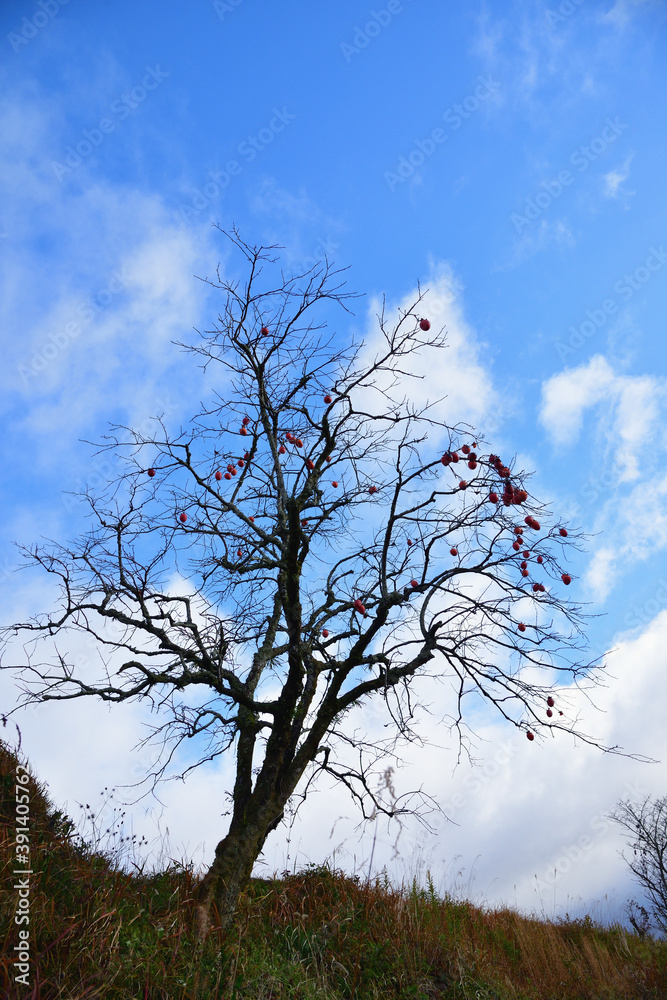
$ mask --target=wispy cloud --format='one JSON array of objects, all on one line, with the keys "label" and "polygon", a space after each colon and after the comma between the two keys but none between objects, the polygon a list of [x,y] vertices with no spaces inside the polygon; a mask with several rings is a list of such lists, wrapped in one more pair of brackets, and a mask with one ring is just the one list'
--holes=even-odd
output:
[{"label": "wispy cloud", "polygon": [[30,441],[36,462],[58,463],[61,468],[77,468],[71,450],[80,448],[78,439],[105,418],[144,421],[149,407],[161,408],[156,401],[177,394],[184,406],[189,376],[165,384],[175,365],[186,371],[184,357],[170,341],[182,338],[203,319],[209,291],[194,276],[211,272],[216,253],[209,224],[187,225],[156,195],[80,174],[83,183],[60,184],[38,151],[57,147],[69,130],[51,99],[26,90],[0,100],[0,120],[6,140],[0,160],[0,174],[6,197],[6,237],[0,317],[5,332],[3,366],[0,374],[2,409],[11,421],[12,433]]},{"label": "wispy cloud", "polygon": [[625,28],[636,15],[638,8],[646,6],[655,7],[659,5],[659,0],[615,0],[610,9],[604,13],[599,15],[599,19],[601,23],[608,23],[621,30]]},{"label": "wispy cloud", "polygon": [[[627,569],[632,562],[645,560],[649,553],[667,547],[667,516],[664,512],[667,477],[660,475],[667,455],[667,438],[664,429],[667,412],[667,379],[645,375],[630,376],[616,373],[604,357],[597,355],[586,364],[551,377],[543,385],[539,419],[553,443],[564,450],[578,444],[587,410],[593,417],[593,433],[601,443],[602,462],[613,473],[596,517],[596,530],[603,532],[604,542],[593,552],[585,579],[596,600],[603,602],[615,585],[621,570]],[[645,526],[651,524],[651,547],[645,545]],[[630,482],[634,485],[629,493],[623,487]]]},{"label": "wispy cloud", "polygon": [[507,258],[493,265],[493,272],[502,272],[515,269],[532,257],[553,246],[570,248],[576,246],[577,238],[566,218],[548,220],[543,218],[539,220],[534,228],[524,231],[514,244]]},{"label": "wispy cloud", "polygon": [[623,164],[603,175],[603,193],[604,197],[611,199],[622,197],[625,209],[629,207],[629,200],[636,192],[622,189],[622,185],[626,181],[630,174],[630,165],[634,157],[634,152],[631,152],[626,158]]}]

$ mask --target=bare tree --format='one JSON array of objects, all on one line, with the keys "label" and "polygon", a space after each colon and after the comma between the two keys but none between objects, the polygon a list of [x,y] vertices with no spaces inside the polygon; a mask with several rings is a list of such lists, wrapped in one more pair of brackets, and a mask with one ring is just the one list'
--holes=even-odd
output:
[{"label": "bare tree", "polygon": [[[58,612],[7,628],[4,639],[26,634],[26,662],[3,667],[22,670],[22,704],[94,696],[113,703],[142,698],[168,716],[154,731],[162,748],[152,778],[159,780],[184,739],[207,741],[199,764],[223,754],[237,741],[231,821],[198,892],[200,932],[206,935],[214,903],[222,928],[232,924],[238,898],[267,839],[311,764],[302,802],[315,776],[324,771],[346,785],[367,820],[365,795],[388,817],[419,813],[400,797],[385,807],[369,788],[363,750],[381,757],[401,739],[415,739],[410,682],[431,663],[454,682],[457,707],[450,720],[464,747],[462,700],[469,693],[493,703],[508,723],[534,737],[563,730],[599,747],[554,705],[554,679],[564,674],[579,688],[595,684],[604,665],[576,660],[584,639],[582,610],[562,597],[570,578],[558,562],[575,538],[562,524],[543,529],[537,519],[547,513],[528,492],[527,474],[482,451],[481,436],[435,419],[432,403],[418,410],[403,394],[413,354],[445,346],[445,332],[433,333],[419,307],[424,295],[389,325],[383,304],[375,355],[363,344],[340,348],[323,334],[331,308],[345,308],[351,296],[327,261],[303,274],[270,283],[263,273],[278,262],[277,247],[250,247],[233,231],[227,234],[247,269],[244,281],[209,280],[226,298],[217,326],[193,346],[178,344],[227,375],[226,390],[194,417],[188,430],[171,437],[161,417],[152,437],[115,424],[99,450],[114,450],[128,468],[97,495],[84,491],[94,527],[74,544],[24,547],[24,557],[58,579],[63,597]],[[336,727],[351,708],[370,695],[385,699],[396,728],[387,744],[352,740]],[[74,665],[60,640],[74,630],[91,634],[100,652],[105,677],[93,681]],[[359,770],[336,764],[336,739],[359,750]],[[175,568],[191,582],[192,595],[175,595],[163,580]],[[35,663],[34,648],[40,637],[54,644],[52,660]],[[441,444],[436,454],[427,444],[429,433]]]},{"label": "bare tree", "polygon": [[[621,801],[609,816],[626,829],[631,836],[632,860],[621,854],[649,899],[651,915],[655,924],[662,932],[667,934],[667,796],[653,800],[648,795],[639,807],[628,800]],[[649,926],[648,914],[645,908],[630,901],[627,912],[633,926],[641,936],[645,935]],[[637,909],[642,917],[637,917]]]}]

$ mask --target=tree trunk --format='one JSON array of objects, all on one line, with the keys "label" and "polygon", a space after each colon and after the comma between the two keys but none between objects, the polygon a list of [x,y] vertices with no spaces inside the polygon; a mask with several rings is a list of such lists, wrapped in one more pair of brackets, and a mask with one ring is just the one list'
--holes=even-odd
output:
[{"label": "tree trunk", "polygon": [[215,859],[198,888],[196,897],[198,933],[200,940],[206,938],[211,926],[211,909],[215,904],[218,920],[217,925],[226,931],[233,923],[240,894],[249,883],[253,867],[261,851],[269,831],[277,825],[282,813],[282,804],[276,809],[263,808],[257,816],[245,816],[242,822],[232,821],[228,835],[216,846]]}]

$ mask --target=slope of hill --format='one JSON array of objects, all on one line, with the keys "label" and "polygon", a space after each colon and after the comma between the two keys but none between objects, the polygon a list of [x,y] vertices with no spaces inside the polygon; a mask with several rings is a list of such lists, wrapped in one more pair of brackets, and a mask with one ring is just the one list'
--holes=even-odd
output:
[{"label": "slope of hill", "polygon": [[[74,835],[74,823],[53,806],[43,786],[29,774],[27,762],[0,741],[0,865],[2,869],[0,989],[8,1000],[155,1000],[278,1000],[284,998],[355,1000],[475,998],[481,1000],[614,1000],[622,998],[667,998],[667,942],[630,935],[622,927],[601,928],[589,920],[552,923],[523,917],[508,909],[490,911],[453,898],[438,899],[428,875],[429,891],[413,886],[410,891],[394,890],[384,878],[367,885],[322,866],[272,880],[254,879],[241,901],[235,928],[225,939],[215,934],[201,947],[195,936],[192,895],[197,879],[191,867],[175,864],[156,874],[128,874],[111,852],[97,850]],[[20,859],[18,832],[28,832],[30,876]],[[19,823],[17,809],[28,796],[29,824]],[[28,879],[28,889],[20,895],[18,888]],[[25,912],[30,920],[17,923]]]}]

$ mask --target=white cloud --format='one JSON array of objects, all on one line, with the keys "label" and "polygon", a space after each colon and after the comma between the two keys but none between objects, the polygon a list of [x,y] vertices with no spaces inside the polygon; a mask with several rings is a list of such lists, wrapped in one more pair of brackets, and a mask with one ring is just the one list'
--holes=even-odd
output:
[{"label": "white cloud", "polygon": [[629,481],[640,477],[640,463],[645,461],[644,446],[652,437],[655,428],[659,428],[662,417],[661,404],[665,397],[666,385],[659,380],[650,376],[637,376],[630,378],[621,378],[617,380],[618,385],[616,417],[609,435],[610,440],[616,444],[616,459],[621,467],[620,481]]},{"label": "white cloud", "polygon": [[[70,141],[64,110],[55,99],[45,98],[34,85],[6,91],[0,101],[0,122],[4,139],[0,175],[6,195],[2,224],[8,235],[2,244],[5,262],[0,300],[0,320],[6,333],[0,381],[2,406],[5,413],[16,412],[11,435],[31,447],[37,469],[42,463],[75,473],[82,450],[77,438],[92,436],[91,429],[107,418],[139,423],[155,412],[169,409],[172,417],[186,406],[191,381],[202,380],[196,365],[169,341],[187,338],[205,314],[211,291],[194,276],[210,272],[218,254],[208,224],[188,225],[157,196],[97,180],[92,162],[81,166],[73,176],[59,183],[49,165],[49,155]],[[117,75],[112,73],[100,88],[112,86]]]},{"label": "white cloud", "polygon": [[659,0],[615,0],[612,7],[607,11],[599,16],[599,20],[603,23],[608,23],[613,25],[620,30],[624,29],[635,15],[638,8],[648,4],[654,8],[658,5]]},{"label": "white cloud", "polygon": [[575,444],[579,437],[583,424],[584,411],[608,397],[614,386],[614,374],[608,362],[598,354],[590,360],[588,364],[575,369],[569,369],[550,378],[543,385],[539,420],[555,444],[562,446]]},{"label": "white cloud", "polygon": [[630,165],[635,153],[630,153],[624,162],[622,166],[612,170],[603,175],[603,196],[610,199],[615,199],[622,195],[625,208],[629,207],[630,198],[636,193],[632,191],[623,190],[622,185],[626,181],[630,174]]},{"label": "white cloud", "polygon": [[[430,337],[442,330],[446,330],[446,346],[442,348],[424,348],[409,356],[400,367],[414,377],[404,376],[394,394],[399,397],[404,394],[415,407],[423,407],[427,402],[436,403],[429,414],[434,418],[451,424],[463,423],[488,430],[498,426],[496,415],[503,405],[480,358],[482,347],[464,317],[462,300],[463,288],[448,265],[442,262],[430,261],[430,272],[422,290],[428,289],[416,311],[418,318],[428,318],[431,323]],[[384,342],[377,322],[382,306],[381,298],[375,297],[370,301],[363,359],[367,361],[381,349]],[[390,329],[398,321],[399,311],[410,309],[419,293],[415,287],[398,302],[387,302],[386,325]],[[439,441],[439,434],[435,429],[428,438]],[[378,383],[378,402],[379,392],[387,385]]]},{"label": "white cloud", "polygon": [[[664,498],[667,491],[667,479],[661,472],[667,445],[665,430],[665,404],[667,400],[667,380],[644,375],[630,376],[616,374],[606,359],[598,355],[585,364],[552,377],[543,384],[539,419],[555,445],[565,448],[578,444],[586,411],[595,411],[593,426],[605,469],[613,471],[610,482],[606,483],[596,521],[596,530],[603,533],[605,541],[592,555],[584,580],[596,601],[603,602],[617,583],[622,568],[627,569],[632,562],[646,560],[650,554],[667,546],[667,518],[664,513]],[[646,544],[646,524],[651,526],[651,545]],[[622,493],[626,483],[634,484],[630,493]]]},{"label": "white cloud", "polygon": [[[195,410],[193,387],[201,388],[201,374],[195,362],[170,341],[196,341],[191,328],[201,326],[209,297],[205,286],[194,276],[210,271],[213,252],[208,235],[178,224],[155,200],[126,192],[94,189],[85,199],[102,232],[110,232],[109,245],[96,253],[97,233],[76,220],[86,216],[86,204],[72,205],[73,225],[81,233],[78,244],[69,248],[70,274],[45,286],[38,285],[26,311],[20,290],[29,287],[41,266],[38,253],[14,263],[14,293],[4,298],[3,323],[15,335],[8,337],[1,378],[4,409],[15,409],[14,435],[30,443],[36,467],[54,465],[73,476],[88,458],[78,439],[96,437],[92,430],[109,418],[135,426],[164,411],[168,422]],[[52,220],[51,235],[57,240],[61,220]],[[97,258],[96,276],[90,275],[90,257]],[[222,370],[211,370],[207,380],[222,378]],[[124,226],[124,239],[114,238],[117,225]]]},{"label": "white cloud", "polygon": [[620,186],[627,177],[630,171],[617,170],[613,170],[603,175],[604,189],[603,193],[606,198],[614,198],[618,196]]},{"label": "white cloud", "polygon": [[[617,508],[617,522],[613,530],[614,537],[618,538],[617,553],[641,561],[667,546],[667,516],[665,504],[667,493],[667,476],[657,477],[646,475]],[[647,538],[647,526],[650,530],[650,534]]]},{"label": "white cloud", "polygon": [[601,547],[595,553],[586,572],[585,582],[592,590],[595,599],[601,603],[605,600],[613,588],[615,582],[614,567],[617,555],[614,549],[607,547]]},{"label": "white cloud", "polygon": [[619,482],[633,480],[639,476],[640,447],[660,427],[661,404],[665,397],[667,386],[661,380],[648,376],[616,376],[607,360],[596,354],[587,364],[556,374],[543,383],[539,419],[555,445],[563,447],[576,445],[582,429],[585,411],[606,404],[601,431],[606,437],[614,459],[620,467]]},{"label": "white cloud", "polygon": [[614,461],[620,466],[618,482],[635,481],[641,474],[640,464],[647,465],[647,451],[642,449],[646,442],[662,441],[663,412],[662,407],[667,397],[667,381],[650,376],[631,376],[617,375],[604,357],[595,354],[587,363],[551,377],[543,383],[539,420],[555,445],[563,447],[572,446],[577,443],[582,430],[585,411],[598,407],[599,432],[605,437]]},{"label": "white cloud", "polygon": [[482,7],[475,19],[477,32],[471,47],[472,52],[489,60],[496,58],[499,46],[504,38],[506,30],[506,23],[500,19],[492,20],[486,7]]},{"label": "white cloud", "polygon": [[529,224],[516,241],[508,257],[501,262],[493,265],[493,272],[502,272],[514,269],[535,255],[552,246],[566,246],[570,248],[576,245],[576,237],[567,220],[563,218],[550,220],[543,218]]}]

